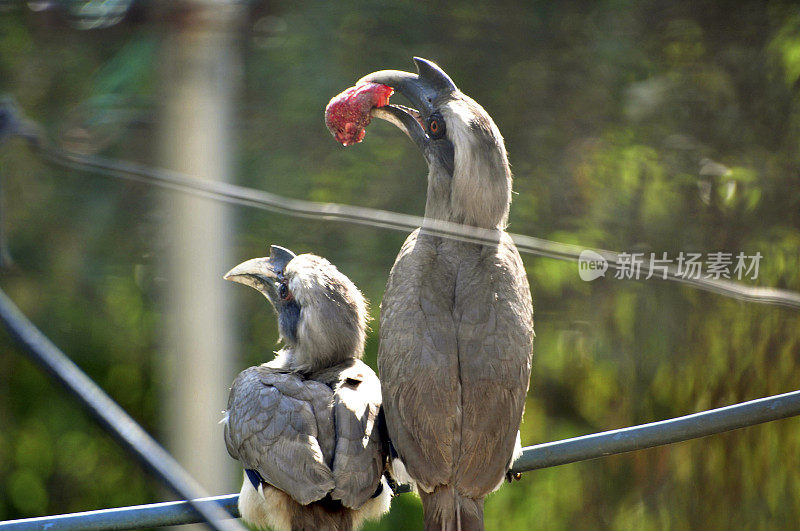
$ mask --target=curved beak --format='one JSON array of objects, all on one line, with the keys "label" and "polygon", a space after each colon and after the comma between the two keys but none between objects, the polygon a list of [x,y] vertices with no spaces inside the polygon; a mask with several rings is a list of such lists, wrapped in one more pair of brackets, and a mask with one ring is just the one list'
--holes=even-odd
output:
[{"label": "curved beak", "polygon": [[246,261],[234,267],[224,275],[224,279],[247,285],[263,293],[274,306],[278,300],[278,285],[282,281],[284,272],[287,265],[296,255],[291,251],[285,248],[272,245],[269,257],[254,258]]},{"label": "curved beak", "polygon": [[386,120],[398,127],[417,144],[420,149],[426,148],[430,140],[425,132],[424,120],[434,112],[437,101],[449,95],[458,90],[449,76],[437,65],[431,61],[418,57],[414,58],[418,74],[395,70],[385,70],[374,72],[360,79],[357,84],[368,82],[388,85],[407,98],[414,108],[391,104],[378,108],[374,108],[371,112],[372,116]]}]

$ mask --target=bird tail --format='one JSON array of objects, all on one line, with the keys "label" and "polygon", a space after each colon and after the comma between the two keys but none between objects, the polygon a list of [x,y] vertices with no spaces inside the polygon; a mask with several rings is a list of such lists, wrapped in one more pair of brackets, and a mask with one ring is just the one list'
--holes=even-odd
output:
[{"label": "bird tail", "polygon": [[247,477],[243,483],[239,499],[239,509],[243,519],[257,529],[272,529],[276,531],[313,531],[324,530],[351,531],[359,526],[354,526],[354,511],[345,507],[339,502],[327,497],[305,506],[301,505],[284,492],[266,483],[261,482],[257,491]]},{"label": "bird tail", "polygon": [[451,485],[439,485],[432,492],[428,493],[420,489],[419,493],[422,501],[425,527],[426,531],[480,531],[484,530],[483,521],[483,498],[477,499],[468,497],[457,492]]},{"label": "bird tail", "polygon": [[333,500],[328,496],[321,500],[305,506],[295,504],[294,511],[291,522],[291,531],[315,531],[322,530],[351,531],[354,529],[353,522],[353,511],[347,508],[343,507],[339,501]]}]

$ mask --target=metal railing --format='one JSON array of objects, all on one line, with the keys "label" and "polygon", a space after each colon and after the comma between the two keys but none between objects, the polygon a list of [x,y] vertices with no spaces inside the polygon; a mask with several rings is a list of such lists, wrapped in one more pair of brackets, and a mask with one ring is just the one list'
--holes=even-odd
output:
[{"label": "metal railing", "polygon": [[[674,443],[707,436],[775,420],[800,415],[800,390],[661,421],[526,447],[512,467],[512,473],[519,473]],[[181,501],[128,507],[4,522],[0,522],[0,531],[17,531],[25,529],[129,529],[203,522],[202,518],[188,501]],[[194,500],[195,505],[217,505],[227,510],[232,517],[238,517],[238,494]]]},{"label": "metal railing", "polygon": [[205,520],[197,511],[197,506],[207,509],[225,510],[229,518],[238,518],[238,493],[224,496],[210,497],[186,501],[165,502],[152,504],[58,515],[0,522],[0,528],[4,531],[53,530],[65,531],[118,530],[161,527],[194,523],[201,523]]}]

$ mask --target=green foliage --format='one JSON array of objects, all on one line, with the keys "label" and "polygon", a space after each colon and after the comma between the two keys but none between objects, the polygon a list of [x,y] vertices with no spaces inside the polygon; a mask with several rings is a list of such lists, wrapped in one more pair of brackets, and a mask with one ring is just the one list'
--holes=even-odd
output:
[{"label": "green foliage", "polygon": [[[489,110],[505,136],[516,179],[510,230],[569,243],[632,252],[760,252],[763,257],[755,285],[800,290],[800,137],[800,20],[792,3],[603,2],[585,5],[499,2],[492,6],[372,2],[321,4],[279,2],[253,7],[244,32],[244,91],[237,103],[236,182],[297,198],[355,204],[414,214],[423,213],[425,165],[412,144],[387,123],[371,124],[364,143],[344,150],[331,139],[322,122],[326,101],[367,72],[384,68],[412,69],[412,54],[438,60],[462,89]],[[800,318],[796,311],[743,303],[658,280],[579,279],[575,264],[525,256],[537,314],[534,369],[522,431],[524,445],[657,420],[796,389],[800,376]],[[0,166],[14,269],[3,274],[3,287],[38,325],[129,412],[155,434],[160,420],[158,343],[163,335],[160,266],[166,256],[157,201],[166,192],[46,165],[15,140],[0,149]],[[800,432],[795,418],[700,440],[530,473],[486,499],[488,529],[557,529],[610,527],[623,529],[792,527],[800,518]],[[0,14],[0,91],[9,93],[56,138],[75,148],[138,161],[158,160],[153,119],[158,110],[159,24],[141,21],[86,33],[19,8]],[[0,519],[160,501],[163,491],[0,333]],[[365,359],[375,366],[380,302],[386,277],[405,234],[237,208],[233,253],[242,260],[263,253],[268,242],[325,255],[360,286],[371,302],[372,323]],[[235,290],[236,322],[241,341],[234,355],[242,367],[268,358],[278,336],[263,300]],[[371,530],[421,527],[419,499],[407,494],[396,501],[391,514]]]}]

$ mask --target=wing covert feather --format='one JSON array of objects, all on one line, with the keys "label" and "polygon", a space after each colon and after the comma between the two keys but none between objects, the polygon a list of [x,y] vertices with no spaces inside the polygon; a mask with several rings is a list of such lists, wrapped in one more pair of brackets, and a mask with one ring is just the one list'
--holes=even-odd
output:
[{"label": "wing covert feather", "polygon": [[336,437],[336,446],[333,467],[333,473],[336,486],[332,493],[332,498],[341,500],[345,506],[356,509],[360,507],[375,493],[384,470],[381,436],[377,420],[381,404],[381,393],[380,382],[371,368],[359,360],[351,367],[342,371],[334,394],[333,403]]},{"label": "wing covert feather", "polygon": [[383,388],[383,404],[390,436],[410,474],[424,487],[449,482],[454,460],[454,437],[459,430],[460,416],[456,413],[459,409],[460,389],[456,332],[452,316],[452,287],[454,283],[452,269],[437,262],[436,239],[417,231],[410,235],[403,246],[392,269],[382,303],[379,357],[380,380]]},{"label": "wing covert feather", "polygon": [[224,434],[227,448],[230,455],[241,462],[245,468],[257,470],[266,482],[284,491],[302,505],[324,498],[336,485],[329,464],[331,456],[320,445],[320,441],[333,441],[332,390],[324,384],[302,378],[297,374],[262,366],[246,368],[234,381],[229,398]]},{"label": "wing covert feather", "polygon": [[455,313],[458,324],[459,353],[461,365],[463,419],[460,457],[457,469],[457,482],[468,495],[479,496],[491,491],[504,476],[513,451],[522,415],[530,377],[533,336],[533,312],[530,290],[521,258],[509,237],[504,234],[497,247],[486,246],[479,252],[463,254],[455,298]]}]

